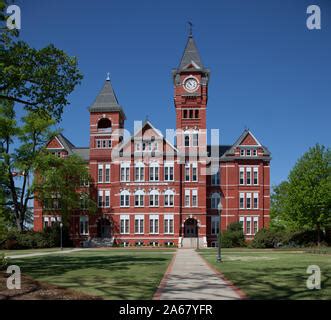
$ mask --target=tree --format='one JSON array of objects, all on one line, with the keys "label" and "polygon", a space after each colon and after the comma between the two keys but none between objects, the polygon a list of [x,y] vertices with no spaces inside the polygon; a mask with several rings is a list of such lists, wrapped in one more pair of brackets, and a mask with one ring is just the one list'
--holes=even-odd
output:
[{"label": "tree", "polygon": [[37,195],[38,200],[43,204],[45,209],[60,212],[62,216],[62,221],[67,225],[70,215],[76,210],[82,208],[91,213],[96,213],[96,203],[91,199],[89,189],[90,179],[86,162],[78,156],[73,155],[63,158],[58,157],[47,152],[40,155],[36,169],[38,176],[34,182],[34,189]]},{"label": "tree", "polygon": [[6,3],[2,0],[0,0],[0,26],[1,30],[0,43],[0,100],[10,101],[22,104],[26,110],[35,112],[40,115],[59,120],[62,114],[64,108],[68,103],[67,97],[81,81],[82,77],[78,69],[77,59],[74,57],[70,57],[64,52],[51,44],[39,50],[32,48],[25,42],[16,40],[18,33],[8,30],[5,25],[5,11]]},{"label": "tree", "polygon": [[321,231],[327,227],[331,222],[331,150],[317,144],[302,156],[297,162],[288,177],[288,181],[282,183],[275,189],[272,198],[272,212],[273,220],[277,219],[286,225],[290,227],[315,229],[318,234],[318,243],[320,243],[321,235]]}]

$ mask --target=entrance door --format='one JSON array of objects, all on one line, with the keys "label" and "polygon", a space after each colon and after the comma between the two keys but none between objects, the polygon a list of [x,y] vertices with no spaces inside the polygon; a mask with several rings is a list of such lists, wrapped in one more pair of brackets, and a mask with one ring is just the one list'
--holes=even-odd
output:
[{"label": "entrance door", "polygon": [[111,225],[109,220],[104,218],[103,218],[98,221],[98,237],[103,238],[110,238],[111,234]]},{"label": "entrance door", "polygon": [[198,235],[198,228],[197,221],[195,219],[191,218],[187,220],[186,220],[184,224],[184,237],[197,237]]}]

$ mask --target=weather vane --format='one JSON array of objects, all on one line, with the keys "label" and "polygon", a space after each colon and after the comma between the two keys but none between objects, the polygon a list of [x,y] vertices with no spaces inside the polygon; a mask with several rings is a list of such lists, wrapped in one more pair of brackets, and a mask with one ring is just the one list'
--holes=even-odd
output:
[{"label": "weather vane", "polygon": [[193,34],[192,30],[193,28],[193,23],[190,21],[188,21],[189,27],[189,36],[191,37]]}]

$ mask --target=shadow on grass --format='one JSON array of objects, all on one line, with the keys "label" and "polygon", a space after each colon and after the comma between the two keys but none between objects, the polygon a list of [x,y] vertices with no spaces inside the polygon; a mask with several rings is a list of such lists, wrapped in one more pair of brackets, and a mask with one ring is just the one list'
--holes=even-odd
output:
[{"label": "shadow on grass", "polygon": [[15,260],[15,264],[20,266],[22,272],[30,275],[35,278],[61,286],[82,291],[86,293],[103,297],[109,299],[151,299],[165,271],[169,261],[171,260],[171,255],[153,256],[143,255],[118,255],[114,254],[110,255],[95,254],[90,256],[82,255],[58,256],[46,256]]}]

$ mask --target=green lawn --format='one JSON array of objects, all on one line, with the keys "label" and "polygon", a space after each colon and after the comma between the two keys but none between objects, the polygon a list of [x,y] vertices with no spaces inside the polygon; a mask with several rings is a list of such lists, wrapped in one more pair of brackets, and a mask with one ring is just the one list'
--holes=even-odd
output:
[{"label": "green lawn", "polygon": [[[47,248],[43,249],[30,249],[12,250],[0,250],[0,254],[4,253],[6,257],[7,256],[22,255],[33,253],[39,253],[59,251],[62,249],[59,248]],[[63,250],[69,250],[72,248],[65,248]]]},{"label": "green lawn", "polygon": [[13,259],[13,263],[20,266],[23,273],[30,275],[37,280],[80,291],[92,295],[99,296],[105,299],[118,299],[122,300],[133,299],[151,299],[161,280],[173,255],[174,250],[140,250],[120,249],[118,250],[89,250],[61,255],[54,254],[46,256]]},{"label": "green lawn", "polygon": [[[205,259],[215,266],[230,280],[238,287],[247,294],[250,299],[331,299],[331,254],[318,254],[308,253],[303,250],[283,250],[229,249],[223,249],[222,252],[223,263],[219,264],[216,261],[216,255],[217,251],[214,249],[202,249],[199,252]],[[309,290],[306,286],[306,281],[309,276],[306,272],[308,265],[319,265],[321,272],[321,290]]]}]

